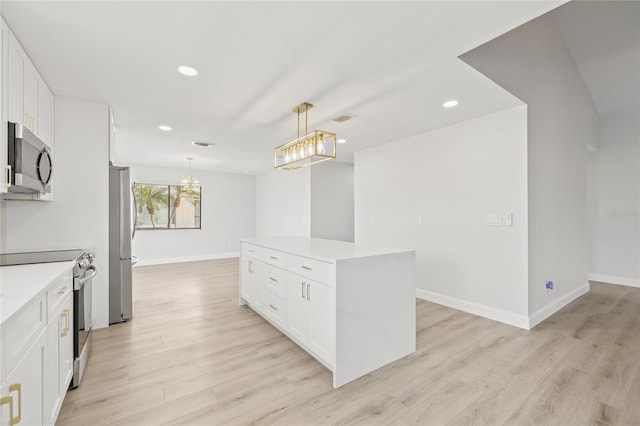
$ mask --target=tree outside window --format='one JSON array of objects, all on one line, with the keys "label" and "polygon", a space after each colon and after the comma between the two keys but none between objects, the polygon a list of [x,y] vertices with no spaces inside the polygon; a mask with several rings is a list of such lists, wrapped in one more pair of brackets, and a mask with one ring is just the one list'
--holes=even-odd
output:
[{"label": "tree outside window", "polygon": [[137,206],[137,229],[145,230],[160,229],[201,229],[201,187],[186,188],[179,185],[167,185],[134,183],[134,190]]}]

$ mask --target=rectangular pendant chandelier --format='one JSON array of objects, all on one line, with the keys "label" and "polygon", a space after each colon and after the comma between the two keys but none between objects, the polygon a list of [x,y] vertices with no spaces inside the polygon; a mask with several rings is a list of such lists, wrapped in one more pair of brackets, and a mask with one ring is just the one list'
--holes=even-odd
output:
[{"label": "rectangular pendant chandelier", "polygon": [[[292,111],[297,113],[298,125],[298,131],[296,139],[274,148],[274,167],[278,169],[287,170],[292,170],[326,161],[331,160],[336,158],[336,150],[337,138],[335,133],[321,130],[317,130],[307,131],[307,111],[313,107],[313,105],[305,102],[295,107]],[[300,119],[303,112],[305,124],[304,133],[300,136]]]}]

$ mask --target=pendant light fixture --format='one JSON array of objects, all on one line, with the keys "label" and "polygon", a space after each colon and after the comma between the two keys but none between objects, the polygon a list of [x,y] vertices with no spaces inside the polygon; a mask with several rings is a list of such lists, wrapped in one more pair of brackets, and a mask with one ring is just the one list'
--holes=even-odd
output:
[{"label": "pendant light fixture", "polygon": [[[336,134],[331,132],[320,130],[313,130],[309,132],[307,129],[308,119],[308,110],[314,106],[310,103],[304,102],[291,110],[297,114],[298,126],[297,137],[291,141],[274,148],[274,167],[278,169],[287,170],[291,170],[330,160],[336,158]],[[303,113],[304,115],[304,133],[300,135],[300,120]]]},{"label": "pendant light fixture", "polygon": [[182,179],[181,183],[182,189],[188,192],[189,192],[200,186],[200,184],[198,180],[193,178],[191,168],[191,162],[193,159],[193,157],[186,157],[189,163],[189,173],[188,177]]}]

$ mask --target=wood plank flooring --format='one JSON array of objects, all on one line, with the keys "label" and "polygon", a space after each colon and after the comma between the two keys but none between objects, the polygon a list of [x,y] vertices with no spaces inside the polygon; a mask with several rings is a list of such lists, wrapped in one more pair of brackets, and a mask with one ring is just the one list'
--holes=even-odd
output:
[{"label": "wood plank flooring", "polygon": [[428,302],[417,301],[417,352],[334,391],[330,372],[254,312],[238,303],[238,259],[230,259],[134,268],[134,320],[95,331],[91,357],[81,387],[67,393],[57,425],[89,425],[102,424],[135,425],[185,424],[189,425],[250,424],[317,425],[331,424],[446,425],[640,425],[640,289],[593,283],[591,291],[529,332]]}]

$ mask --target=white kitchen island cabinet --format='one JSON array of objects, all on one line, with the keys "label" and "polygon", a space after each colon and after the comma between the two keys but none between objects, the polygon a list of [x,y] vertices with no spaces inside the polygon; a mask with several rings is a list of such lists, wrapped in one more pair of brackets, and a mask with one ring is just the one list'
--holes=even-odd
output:
[{"label": "white kitchen island cabinet", "polygon": [[280,237],[276,238],[254,238],[241,240],[240,304],[246,304],[307,351],[333,372],[333,386],[337,388],[391,362],[413,353],[416,348],[415,285],[415,254],[413,250],[389,248],[371,245],[301,237]]}]

